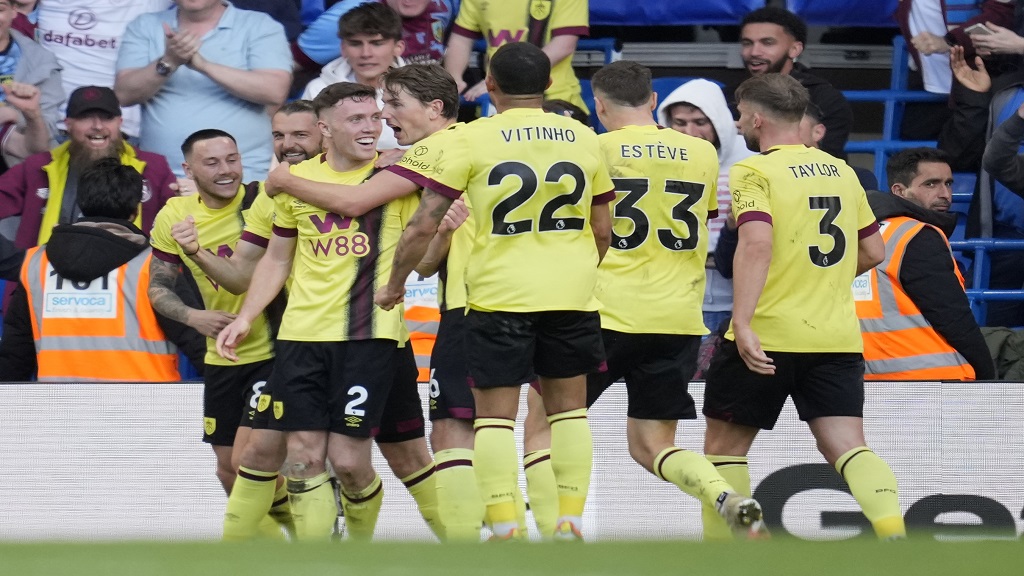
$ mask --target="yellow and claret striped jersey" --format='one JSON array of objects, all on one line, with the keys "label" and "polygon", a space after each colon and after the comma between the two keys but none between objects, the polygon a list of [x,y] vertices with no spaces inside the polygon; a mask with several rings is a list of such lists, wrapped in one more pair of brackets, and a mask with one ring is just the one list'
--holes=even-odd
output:
[{"label": "yellow and claret striped jersey", "polygon": [[[730,170],[730,188],[733,195],[732,210],[740,227],[752,220],[769,222],[772,226],[772,258],[765,286],[758,302],[751,324],[766,351],[795,352],[862,352],[863,346],[851,288],[856,273],[859,240],[877,231],[878,226],[855,172],[844,162],[820,150],[799,145],[782,145],[736,163]],[[731,327],[726,337],[733,340]]]},{"label": "yellow and claret striped jersey", "polygon": [[702,317],[708,237],[707,217],[717,214],[716,188],[719,168],[717,152],[710,142],[655,125],[647,126],[627,126],[599,136],[604,157],[616,187],[616,200],[612,206],[613,234],[610,248],[599,269],[597,297],[601,304],[602,327],[622,332],[701,335],[708,333]]},{"label": "yellow and claret striped jersey", "polygon": [[[462,0],[452,33],[475,39],[483,38],[487,45],[487,57],[492,56],[503,44],[529,41],[531,17],[539,21],[546,20],[547,26],[541,46],[548,44],[553,36],[572,35],[583,37],[589,35],[589,9],[587,0],[505,0],[501,1],[485,0]],[[550,74],[552,82],[545,94],[546,98],[567,100],[587,111],[587,105],[582,101],[580,84],[573,70],[570,56],[553,66]]]},{"label": "yellow and claret striped jersey", "polygon": [[598,254],[590,222],[591,206],[609,203],[614,197],[613,185],[606,169],[596,134],[575,120],[533,108],[512,108],[493,117],[477,120],[460,128],[437,163],[428,183],[430,190],[457,199],[465,190],[474,215],[472,250],[466,271],[467,305],[478,310],[518,312],[561,310],[592,311],[599,309],[594,293],[597,273]]},{"label": "yellow and claret striped jersey", "polygon": [[[391,270],[395,247],[406,225],[418,206],[418,197],[414,195],[397,199],[356,218],[344,217],[308,204],[282,192],[275,198],[274,235],[298,238],[288,300],[279,335],[281,340],[318,342],[363,340],[381,338],[405,342],[408,338],[401,305],[387,312],[373,304],[373,296],[378,287],[386,284]],[[324,154],[291,167],[292,174],[314,181],[357,186],[373,173],[373,162],[349,172],[336,172],[328,165]]]},{"label": "yellow and claret striped jersey", "polygon": [[[209,251],[221,257],[230,257],[242,234],[246,210],[242,210],[245,189],[241,187],[230,204],[220,209],[212,209],[204,204],[199,194],[182,197],[171,198],[159,212],[154,222],[151,237],[154,257],[176,264],[184,263],[196,282],[206,309],[238,313],[245,296],[232,294],[206,275],[192,259],[185,256],[183,250],[171,235],[171,227],[190,215],[194,218],[201,248]],[[265,314],[261,314],[253,322],[249,336],[238,346],[237,353],[241,364],[256,362],[273,357],[270,325]],[[207,338],[207,351],[204,362],[213,365],[232,365],[237,364],[223,358],[216,352],[215,339]]]},{"label": "yellow and claret striped jersey", "polygon": [[[439,270],[438,293],[438,303],[441,311],[466,307],[465,272],[471,250],[473,236],[471,231],[474,225],[471,209],[470,216],[456,232],[453,236],[448,254]],[[442,157],[453,139],[458,137],[458,129],[465,124],[455,123],[424,138],[409,149],[399,162],[385,169],[405,178],[423,187],[428,185],[438,160]],[[469,208],[470,202],[463,196],[464,200]]]}]

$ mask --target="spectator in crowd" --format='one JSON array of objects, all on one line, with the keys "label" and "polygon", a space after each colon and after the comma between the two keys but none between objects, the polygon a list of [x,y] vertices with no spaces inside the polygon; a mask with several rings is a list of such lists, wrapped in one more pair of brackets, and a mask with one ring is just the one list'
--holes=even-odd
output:
[{"label": "spectator in crowd", "polygon": [[[84,217],[76,223],[58,225],[46,245],[29,250],[22,268],[21,279],[5,319],[4,339],[0,340],[0,381],[25,381],[37,372],[39,381],[92,381],[163,382],[179,380],[177,348],[167,340],[148,298],[150,249],[145,235],[133,222],[146,184],[137,170],[108,157],[83,172],[77,198]],[[93,298],[58,298],[88,292]]]},{"label": "spectator in crowd", "polygon": [[[406,65],[401,55],[403,49],[401,16],[386,5],[378,3],[366,3],[346,12],[339,21],[338,35],[341,39],[341,56],[324,67],[320,76],[309,83],[301,97],[312,101],[325,87],[338,82],[353,82],[376,89],[378,106],[383,107],[383,76],[390,68]],[[382,120],[382,132],[377,144],[379,150],[397,149],[398,145],[393,129]]]},{"label": "spectator in crowd", "polygon": [[4,85],[0,93],[0,141],[2,145],[4,165],[0,166],[0,170],[4,170],[32,154],[46,151],[57,133],[59,110],[66,97],[61,86],[60,67],[54,57],[31,38],[12,28],[12,22],[16,13],[11,0],[0,0],[0,84]]},{"label": "spectator in crowd", "polygon": [[954,380],[995,379],[995,369],[984,339],[971,311],[964,289],[963,279],[951,254],[948,238],[956,226],[957,216],[949,213],[953,175],[943,151],[931,148],[915,148],[901,151],[890,158],[886,166],[891,194],[874,191],[868,192],[868,202],[881,226],[881,234],[885,244],[885,260],[854,281],[854,296],[864,344],[865,380]]},{"label": "spectator in crowd", "polygon": [[300,0],[234,0],[232,4],[241,9],[266,13],[283,26],[288,42],[294,42],[303,30],[303,25],[300,16]]},{"label": "spectator in crowd", "polygon": [[111,88],[88,86],[77,89],[69,98],[66,118],[69,140],[49,151],[32,155],[0,177],[0,219],[21,216],[15,235],[16,246],[23,249],[47,242],[54,225],[76,222],[82,215],[78,200],[79,177],[94,161],[104,158],[116,158],[142,175],[141,214],[135,216],[134,224],[147,233],[158,211],[174,193],[171,187],[175,180],[165,158],[153,153],[139,151],[122,140],[120,128],[122,123],[120,104]]},{"label": "spectator in crowd", "polygon": [[564,100],[553,99],[546,99],[542,105],[542,109],[547,112],[562,115],[576,120],[587,126],[590,126],[590,118],[588,114],[578,106]]},{"label": "spectator in crowd", "polygon": [[444,48],[450,28],[458,9],[459,0],[346,0],[336,3],[316,19],[299,37],[297,42],[292,46],[294,58],[300,67],[314,69],[326,65],[341,56],[338,41],[339,20],[345,13],[362,4],[377,1],[384,2],[402,17],[402,38],[404,46],[401,56],[409,63],[432,62],[440,63],[444,55]]},{"label": "spectator in crowd", "polygon": [[445,66],[456,80],[460,92],[467,101],[474,101],[488,92],[484,80],[468,88],[463,78],[468,65],[473,43],[476,39],[485,38],[487,42],[487,58],[492,57],[497,49],[506,43],[527,42],[543,49],[551,63],[551,84],[545,92],[545,98],[566,100],[590,113],[582,99],[580,85],[572,66],[572,59],[579,37],[589,35],[588,0],[568,0],[560,2],[534,2],[530,0],[510,0],[503,2],[490,2],[486,0],[462,0],[445,56]]},{"label": "spectator in crowd", "polygon": [[[800,125],[800,134],[802,143],[807,147],[820,149],[820,145],[827,133],[827,129],[823,122],[823,113],[813,102],[808,105]],[[878,190],[878,180],[871,170],[858,166],[850,165],[856,174],[861,185],[866,190]]]},{"label": "spectator in crowd", "polygon": [[[139,15],[165,10],[173,5],[171,0],[136,0],[129,2],[118,0],[46,0],[39,5],[37,41],[54,55],[60,65],[64,93],[69,94],[81,86],[113,86],[118,48],[127,25]],[[124,106],[122,110],[122,132],[136,140],[140,134],[140,111],[138,106]],[[63,105],[60,114],[65,114]],[[60,129],[66,128],[61,122]]]},{"label": "spectator in crowd", "polygon": [[[718,215],[708,222],[709,235],[708,250],[713,253],[730,211],[731,196],[728,183],[729,170],[734,163],[755,154],[747,148],[742,137],[737,131],[723,92],[716,83],[704,79],[696,79],[685,83],[664,98],[658,108],[658,121],[663,126],[711,142],[718,152],[719,170],[717,185]],[[714,333],[731,316],[732,304],[732,282],[720,273],[713,258],[707,258],[706,284],[703,302],[704,321],[707,328]]]},{"label": "spectator in crowd", "polygon": [[[972,153],[972,147],[977,147],[978,164],[986,149],[986,133],[994,132],[1000,123],[1016,114],[1017,108],[1024,103],[1024,92],[1019,85],[1020,77],[1016,74],[1004,74],[993,81],[981,57],[975,57],[975,69],[969,66],[963,56],[963,48],[954,46],[951,50],[951,65],[962,91],[953,90],[956,101],[952,126],[956,127],[945,146],[941,138],[938,147],[951,154],[950,148],[966,153]],[[1016,190],[1001,180],[1010,175],[994,161],[993,166],[999,177],[985,169],[979,172],[977,188],[968,215],[965,234],[967,238],[982,237],[1024,239],[1024,200]],[[1020,251],[994,251],[989,256],[990,268],[989,287],[996,289],[1019,289],[1024,283],[1024,264]],[[1014,301],[988,303],[985,326],[1024,326],[1024,303]],[[998,152],[993,143],[990,158],[1016,153],[1017,146]],[[1004,135],[997,142],[1006,142]]]},{"label": "spectator in crowd", "polygon": [[184,176],[180,143],[197,129],[218,128],[234,135],[241,150],[245,174],[260,181],[266,177],[273,153],[272,143],[266,136],[271,130],[267,106],[275,107],[284,103],[290,84],[291,61],[282,26],[265,14],[239,9],[221,0],[192,0],[179,2],[176,9],[152,14],[143,14],[129,24],[119,48],[115,89],[123,103],[142,104],[141,147],[167,156],[179,177]]},{"label": "spectator in crowd", "polygon": [[771,6],[749,12],[741,22],[741,55],[747,71],[753,76],[771,72],[776,72],[789,75],[800,82],[810,92],[810,100],[822,111],[826,134],[819,148],[838,158],[845,158],[844,147],[849,137],[853,121],[852,109],[844,96],[827,81],[811,73],[807,67],[795,61],[803,52],[807,39],[807,25],[799,17],[785,9]]},{"label": "spectator in crowd", "polygon": [[34,37],[39,13],[38,2],[34,0],[12,0],[12,4],[16,12],[16,14],[12,24],[12,28],[29,37]]},{"label": "spectator in crowd", "polygon": [[[965,49],[967,57],[972,58],[975,54],[972,36],[965,31],[972,26],[989,21],[1005,26],[1012,25],[1014,5],[1013,0],[971,0],[967,2],[946,2],[942,0],[907,0],[898,3],[895,17],[906,42],[912,65],[908,80],[908,89],[923,90],[938,94],[949,94],[952,86],[952,76],[949,65],[948,54],[951,46],[958,45]],[[933,140],[937,138],[944,124],[952,115],[946,102],[936,103],[907,103],[900,132],[904,140]]]}]

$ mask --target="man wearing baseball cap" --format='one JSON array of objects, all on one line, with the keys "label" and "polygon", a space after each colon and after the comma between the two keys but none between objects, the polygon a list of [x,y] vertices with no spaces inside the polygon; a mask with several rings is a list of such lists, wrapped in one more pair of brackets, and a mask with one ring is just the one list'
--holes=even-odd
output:
[{"label": "man wearing baseball cap", "polygon": [[137,222],[146,234],[153,226],[153,220],[168,199],[175,195],[170,185],[176,180],[164,156],[134,150],[121,136],[121,107],[113,89],[100,86],[84,86],[74,91],[68,99],[68,141],[48,152],[33,155],[0,176],[0,219],[15,216],[21,216],[13,242],[21,249],[46,243],[55,224],[75,222],[81,215],[76,202],[79,175],[94,162],[102,158],[120,158],[122,164],[133,167],[141,174],[145,184],[142,195],[141,212]]},{"label": "man wearing baseball cap", "polygon": [[[133,167],[144,177],[144,187],[140,213],[135,222],[147,234],[158,211],[174,193],[171,185],[175,179],[166,159],[160,155],[136,150],[123,140],[121,132],[121,109],[114,93],[109,87],[85,86],[74,90],[68,101],[66,121],[68,140],[52,150],[32,155],[0,176],[0,229],[15,229],[13,240],[18,248],[25,249],[47,242],[54,225],[76,222],[82,216],[76,201],[79,175],[97,160],[110,157],[119,158],[122,164]],[[4,219],[20,217],[16,225]]]}]

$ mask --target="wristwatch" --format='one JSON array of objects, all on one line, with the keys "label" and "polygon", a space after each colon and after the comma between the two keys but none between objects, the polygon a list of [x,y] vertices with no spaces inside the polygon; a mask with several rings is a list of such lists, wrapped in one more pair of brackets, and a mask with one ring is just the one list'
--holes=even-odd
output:
[{"label": "wristwatch", "polygon": [[158,75],[166,77],[170,75],[174,71],[173,67],[162,59],[158,59],[156,66],[156,71]]}]

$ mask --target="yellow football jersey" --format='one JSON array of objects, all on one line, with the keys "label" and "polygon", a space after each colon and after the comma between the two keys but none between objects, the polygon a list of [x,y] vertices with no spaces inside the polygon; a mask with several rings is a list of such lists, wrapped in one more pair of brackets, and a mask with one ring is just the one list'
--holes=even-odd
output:
[{"label": "yellow football jersey", "polygon": [[242,239],[265,248],[271,236],[274,216],[274,199],[266,195],[263,190],[264,182],[260,182],[260,191],[249,208],[245,213],[245,224]]},{"label": "yellow football jersey", "polygon": [[598,254],[590,223],[591,206],[614,200],[613,186],[603,160],[596,134],[575,120],[531,108],[514,108],[490,118],[479,119],[460,128],[434,169],[428,188],[455,199],[465,190],[474,214],[472,251],[466,271],[467,305],[478,310],[524,312],[559,310],[594,311],[599,308],[593,293],[597,274]]},{"label": "yellow football jersey", "polygon": [[[243,203],[245,190],[241,187],[229,206],[219,209],[211,209],[204,204],[198,194],[170,199],[157,215],[151,234],[151,242],[156,257],[177,263],[184,263],[196,282],[206,309],[237,313],[241,307],[245,295],[233,295],[207,276],[193,260],[185,256],[183,251],[171,235],[171,226],[191,215],[194,219],[200,242],[200,247],[223,257],[230,256],[242,234],[244,219]],[[260,314],[253,322],[250,334],[238,347],[239,363],[246,364],[274,357],[270,326],[265,315]],[[207,338],[207,351],[204,362],[213,365],[232,365],[237,364],[221,357],[216,351],[215,339]]]},{"label": "yellow football jersey", "polygon": [[707,333],[701,312],[705,283],[705,265],[708,241],[708,215],[717,213],[716,187],[719,167],[717,153],[712,143],[653,125],[649,126],[629,126],[598,136],[618,197],[612,206],[613,236],[609,251],[599,269],[597,297],[601,304],[602,327],[622,332],[701,335]]},{"label": "yellow football jersey", "polygon": [[[465,272],[472,244],[473,215],[470,210],[470,216],[453,235],[449,251],[438,272],[438,303],[441,311],[466,307]],[[455,123],[422,139],[409,149],[399,162],[385,169],[405,178],[423,187],[428,185],[437,163],[443,156],[453,139],[458,137],[458,129],[465,124]],[[463,194],[463,198],[469,208],[469,202]]]},{"label": "yellow football jersey", "polygon": [[[589,32],[589,12],[587,0],[506,0],[499,2],[484,0],[462,0],[452,33],[476,39],[483,38],[487,44],[487,57],[492,56],[503,44],[528,41],[530,16],[539,20],[547,19],[547,26],[542,45],[547,44],[553,36],[566,35],[587,36]],[[552,84],[544,94],[549,99],[560,99],[568,101],[589,112],[581,97],[580,85],[572,67],[572,58],[570,55],[551,68]]]},{"label": "yellow football jersey", "polygon": [[[280,339],[294,341],[346,341],[385,338],[404,343],[408,338],[401,305],[388,312],[374,305],[373,299],[376,289],[386,283],[390,274],[395,248],[406,225],[419,203],[415,195],[401,198],[374,209],[357,218],[344,217],[321,209],[283,193],[275,197],[274,235],[298,237],[288,301],[279,335]],[[373,174],[372,162],[356,170],[340,173],[332,170],[322,155],[291,167],[292,173],[308,180],[355,186]]]},{"label": "yellow football jersey", "polygon": [[[766,351],[795,352],[861,352],[863,346],[851,288],[857,267],[859,234],[876,228],[877,224],[855,172],[844,162],[822,151],[800,145],[775,146],[764,153],[737,162],[730,170],[730,186],[733,196],[732,210],[740,226],[751,220],[768,221],[772,226],[772,258],[765,286],[758,302],[751,324]],[[726,338],[734,339],[731,326]]]}]

